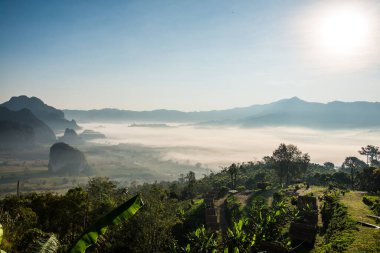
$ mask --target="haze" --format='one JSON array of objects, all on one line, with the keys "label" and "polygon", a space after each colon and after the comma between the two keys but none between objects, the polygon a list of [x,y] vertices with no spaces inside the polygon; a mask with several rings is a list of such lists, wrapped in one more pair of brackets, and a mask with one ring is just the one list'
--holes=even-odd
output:
[{"label": "haze", "polygon": [[280,143],[295,144],[304,152],[309,153],[313,162],[322,164],[327,161],[333,162],[340,167],[346,156],[359,156],[357,152],[361,147],[371,143],[380,143],[380,130],[332,130],[326,131],[303,128],[277,127],[254,128],[216,127],[201,127],[181,125],[160,128],[156,127],[129,127],[130,124],[89,123],[81,125],[86,129],[92,129],[106,134],[107,140],[99,140],[95,142],[113,145],[122,143],[133,144],[139,144],[149,147],[158,147],[162,151],[161,160],[173,160],[182,163],[195,164],[199,162],[211,169],[218,169],[222,166],[226,166],[234,162],[244,162],[261,160],[264,156],[271,155]]}]

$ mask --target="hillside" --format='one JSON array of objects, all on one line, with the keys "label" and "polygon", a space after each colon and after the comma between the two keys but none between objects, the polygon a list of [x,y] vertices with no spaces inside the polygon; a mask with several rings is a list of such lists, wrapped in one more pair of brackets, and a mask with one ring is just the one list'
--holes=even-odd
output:
[{"label": "hillside", "polygon": [[36,97],[19,96],[17,97],[13,97],[8,101],[0,105],[14,111],[18,111],[25,108],[29,110],[39,119],[43,121],[51,128],[55,131],[60,131],[69,128],[74,129],[78,129],[79,127],[74,120],[70,121],[65,118],[64,112],[46,104],[43,101]]},{"label": "hillside", "polygon": [[[38,143],[53,143],[56,139],[54,132],[43,122],[36,117],[34,115],[31,111],[27,109],[23,109],[18,111],[13,111],[6,108],[0,106],[0,121],[3,121],[2,135],[9,134],[10,132],[18,136],[12,139],[15,141],[20,140],[28,140],[28,142],[34,143],[34,139]],[[11,131],[10,126],[14,129]]]}]

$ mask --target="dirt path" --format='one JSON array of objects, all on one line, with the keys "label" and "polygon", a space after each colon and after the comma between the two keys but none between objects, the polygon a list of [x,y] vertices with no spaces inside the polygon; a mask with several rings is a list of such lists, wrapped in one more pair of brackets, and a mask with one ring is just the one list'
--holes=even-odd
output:
[{"label": "dirt path", "polygon": [[223,234],[225,234],[227,230],[228,226],[225,213],[225,201],[227,197],[223,197],[223,198],[215,200],[214,203],[215,208],[216,208],[218,219],[222,233]]},{"label": "dirt path", "polygon": [[236,195],[235,193],[235,196],[237,200],[237,202],[238,202],[244,207],[247,203],[248,198],[252,195],[250,194],[237,193]]}]

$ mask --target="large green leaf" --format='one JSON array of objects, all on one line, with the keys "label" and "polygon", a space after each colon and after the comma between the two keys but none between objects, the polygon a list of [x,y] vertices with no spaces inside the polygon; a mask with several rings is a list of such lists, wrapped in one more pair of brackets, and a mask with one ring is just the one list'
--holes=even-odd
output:
[{"label": "large green leaf", "polygon": [[119,224],[124,220],[126,220],[133,216],[143,205],[142,199],[139,194],[135,196],[123,204],[116,208],[106,215],[100,219],[82,234],[82,235],[76,242],[73,247],[69,252],[72,253],[84,253],[88,247],[96,243],[99,236],[104,234],[107,230],[108,226],[113,224],[115,225]]}]

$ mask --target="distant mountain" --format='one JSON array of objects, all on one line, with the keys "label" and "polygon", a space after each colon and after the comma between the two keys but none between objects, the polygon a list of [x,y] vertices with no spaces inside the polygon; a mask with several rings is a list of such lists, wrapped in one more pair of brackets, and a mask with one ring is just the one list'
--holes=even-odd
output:
[{"label": "distant mountain", "polygon": [[58,138],[59,143],[60,142],[63,142],[72,145],[76,145],[83,144],[84,142],[84,140],[72,129],[66,128],[63,136]]},{"label": "distant mountain", "polygon": [[380,102],[341,102],[337,101],[326,103],[312,103],[304,101],[296,97],[293,98],[282,100],[267,105],[263,105],[250,116],[239,120],[239,124],[246,127],[259,126],[299,126],[315,128],[357,128],[380,127]]},{"label": "distant mountain", "polygon": [[83,139],[83,140],[87,140],[102,139],[106,139],[106,136],[103,134],[99,132],[92,130],[86,130],[88,129],[84,130],[80,135],[79,133],[79,137]]},{"label": "distant mountain", "polygon": [[17,111],[25,108],[30,110],[36,117],[43,121],[51,128],[55,131],[61,131],[67,128],[75,129],[79,129],[79,127],[74,120],[70,121],[64,118],[64,112],[55,108],[51,106],[46,105],[43,101],[35,97],[19,96],[17,97],[13,97],[8,101],[0,105],[14,111]]},{"label": "distant mountain", "polygon": [[13,141],[22,140],[27,141],[28,146],[31,142],[42,143],[53,143],[56,139],[54,132],[43,122],[33,115],[31,111],[27,109],[23,109],[18,111],[12,111],[5,107],[0,106],[0,121],[2,122],[1,135],[5,138],[8,133],[15,136],[11,139],[3,139],[9,141],[15,140]]},{"label": "distant mountain", "polygon": [[380,102],[341,102],[337,101],[326,103],[307,102],[296,97],[280,100],[272,103],[260,105],[222,110],[191,112],[184,112],[172,110],[135,111],[112,109],[91,110],[87,111],[81,110],[64,110],[66,115],[81,122],[167,122],[190,123],[198,123],[216,125],[236,125],[244,127],[271,126],[296,126],[316,128],[345,128],[380,127]]}]

